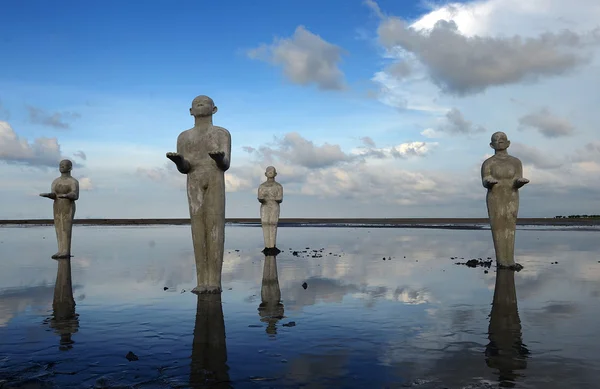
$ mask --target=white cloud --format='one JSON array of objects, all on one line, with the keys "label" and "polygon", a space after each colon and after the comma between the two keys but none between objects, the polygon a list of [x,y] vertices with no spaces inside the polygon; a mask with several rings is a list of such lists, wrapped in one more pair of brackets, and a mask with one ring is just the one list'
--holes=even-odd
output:
[{"label": "white cloud", "polygon": [[18,136],[9,123],[0,120],[0,160],[9,163],[21,164],[39,167],[57,167],[61,159],[61,149],[59,144],[57,138],[50,138],[42,137],[34,139],[32,143],[25,139]]},{"label": "white cloud", "polygon": [[82,191],[90,191],[94,189],[94,186],[92,182],[91,178],[87,177],[82,177],[78,179],[79,183],[79,189]]},{"label": "white cloud", "polygon": [[285,75],[291,82],[302,85],[316,84],[319,89],[326,90],[340,90],[345,88],[344,73],[338,68],[344,51],[339,47],[328,42],[309,31],[303,26],[298,26],[291,38],[276,38],[273,44],[269,45],[264,44],[248,52],[248,56],[253,59],[258,59],[270,62],[277,66],[281,66]]}]

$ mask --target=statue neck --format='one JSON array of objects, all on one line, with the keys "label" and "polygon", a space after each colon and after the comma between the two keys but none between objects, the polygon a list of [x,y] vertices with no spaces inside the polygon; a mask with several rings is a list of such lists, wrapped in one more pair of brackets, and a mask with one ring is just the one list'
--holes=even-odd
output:
[{"label": "statue neck", "polygon": [[273,182],[275,181],[274,177],[267,177],[267,182]]},{"label": "statue neck", "polygon": [[65,172],[67,173],[61,173],[61,177],[63,178],[70,177],[71,175],[71,173],[69,172]]},{"label": "statue neck", "polygon": [[495,155],[501,156],[505,156],[508,155],[507,149],[503,149],[505,150],[495,150]]},{"label": "statue neck", "polygon": [[194,126],[195,128],[204,129],[208,128],[208,127],[212,126],[213,122],[212,121],[212,115],[207,115],[209,116],[198,116],[194,117],[195,121]]}]

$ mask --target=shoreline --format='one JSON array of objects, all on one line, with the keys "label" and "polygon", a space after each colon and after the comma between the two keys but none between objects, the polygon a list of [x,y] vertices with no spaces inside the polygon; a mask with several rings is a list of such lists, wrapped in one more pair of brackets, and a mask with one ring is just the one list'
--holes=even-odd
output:
[{"label": "shoreline", "polygon": [[[331,227],[337,226],[374,227],[432,227],[459,228],[468,226],[475,227],[489,227],[489,219],[485,218],[280,218],[278,227],[317,226],[321,225]],[[125,226],[178,225],[190,225],[190,218],[184,218],[110,219],[90,218],[88,219],[74,219],[74,225]],[[516,225],[545,226],[600,226],[600,218],[580,218],[566,219],[544,218],[519,218]],[[15,219],[11,220],[0,220],[0,226],[46,226],[53,225],[53,219]],[[261,226],[260,218],[226,218],[226,225]]]}]

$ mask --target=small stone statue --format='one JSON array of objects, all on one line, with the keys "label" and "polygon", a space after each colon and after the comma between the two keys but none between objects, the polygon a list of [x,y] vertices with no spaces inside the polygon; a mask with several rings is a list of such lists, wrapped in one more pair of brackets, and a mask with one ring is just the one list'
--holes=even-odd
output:
[{"label": "small stone statue", "polygon": [[60,344],[59,349],[64,350],[71,349],[74,343],[71,338],[73,333],[78,332],[79,324],[78,316],[75,312],[75,308],[76,304],[73,295],[71,268],[71,258],[58,258],[58,264],[57,275],[55,285],[53,300],[53,315],[49,324],[60,337]]},{"label": "small stone statue", "polygon": [[61,176],[52,181],[50,193],[41,193],[40,196],[54,200],[53,210],[54,216],[54,223],[58,245],[58,252],[51,257],[55,259],[71,257],[71,242],[73,221],[76,209],[75,201],[79,199],[79,182],[71,176],[72,162],[67,159],[63,159],[59,165],[59,169]]},{"label": "small stone statue", "polygon": [[495,155],[484,161],[481,168],[482,184],[487,190],[487,206],[496,256],[497,266],[502,267],[515,267],[514,253],[516,224],[519,205],[519,196],[518,189],[529,183],[528,179],[523,178],[521,161],[507,153],[510,142],[504,132],[497,132],[492,135],[490,145],[495,151]]},{"label": "small stone statue", "polygon": [[190,112],[195,121],[194,127],[181,133],[177,140],[177,153],[170,152],[165,155],[174,162],[179,172],[187,175],[187,189],[197,276],[197,286],[192,291],[196,293],[221,293],[221,277],[224,247],[225,209],[225,182],[224,173],[230,168],[231,144],[231,134],[224,128],[213,125],[212,116],[218,111],[212,99],[207,96],[198,96],[193,100]]},{"label": "small stone statue", "polygon": [[278,278],[276,256],[269,255],[265,255],[265,260],[263,270],[263,274],[261,290],[261,302],[258,309],[261,321],[267,323],[266,333],[270,335],[276,335],[277,333],[276,323],[284,317],[284,307],[281,301],[281,293]]},{"label": "small stone statue", "polygon": [[516,272],[510,269],[500,268],[496,274],[496,281],[488,331],[489,341],[485,352],[487,365],[491,368],[497,369],[501,386],[513,387],[518,376],[517,370],[523,370],[527,368],[527,358],[530,352],[522,341],[522,331],[518,308],[514,276]]},{"label": "small stone statue", "polygon": [[230,388],[227,360],[226,335],[225,326],[220,294],[204,294],[198,296],[193,338],[191,358],[190,379],[189,379],[191,387],[197,388],[210,386],[212,388]]},{"label": "small stone statue", "polygon": [[265,173],[267,180],[260,185],[258,189],[258,200],[261,204],[260,211],[265,249],[265,254],[270,254],[273,250],[272,254],[276,254],[280,251],[276,247],[277,226],[280,214],[280,204],[283,199],[283,186],[274,180],[277,174],[276,169],[272,166],[267,166]]}]

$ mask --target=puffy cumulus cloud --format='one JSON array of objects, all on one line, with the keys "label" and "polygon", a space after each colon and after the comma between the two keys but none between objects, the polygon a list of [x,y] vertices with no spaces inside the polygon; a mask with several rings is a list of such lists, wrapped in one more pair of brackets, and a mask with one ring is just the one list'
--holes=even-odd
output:
[{"label": "puffy cumulus cloud", "polygon": [[430,30],[418,30],[400,18],[390,17],[382,21],[378,29],[379,41],[388,49],[399,48],[404,56],[415,59],[422,65],[433,82],[445,92],[460,95],[464,95],[482,92],[489,87],[536,80],[543,77],[561,75],[589,62],[591,53],[586,48],[600,43],[600,35],[595,31],[583,36],[567,30],[558,33],[546,32],[535,38],[525,38],[517,35],[510,37],[468,37],[461,34],[455,21],[438,20]]},{"label": "puffy cumulus cloud", "polygon": [[334,165],[338,163],[347,161],[351,158],[343,152],[340,146],[326,143],[320,146],[315,145],[312,141],[306,139],[296,132],[291,132],[284,135],[283,138],[275,138],[273,144],[259,147],[255,152],[266,162],[278,160],[282,160],[286,162],[308,168],[320,168]]},{"label": "puffy cumulus cloud", "polygon": [[34,139],[31,143],[26,139],[19,137],[8,122],[0,121],[0,161],[13,164],[20,164],[38,167],[57,167],[60,160],[62,159],[61,154],[61,149],[59,144],[57,138],[50,138],[42,137]]},{"label": "puffy cumulus cloud", "polygon": [[58,112],[50,113],[40,108],[28,105],[26,108],[28,112],[29,117],[29,121],[32,123],[55,128],[58,129],[69,129],[71,125],[70,126],[70,121],[80,118],[81,116],[80,114],[73,112]]},{"label": "puffy cumulus cloud", "polygon": [[552,113],[546,108],[543,108],[539,110],[525,115],[519,118],[520,130],[535,129],[547,138],[554,138],[564,136],[573,135],[575,130],[573,124],[565,118],[556,115]]},{"label": "puffy cumulus cloud", "polygon": [[461,184],[465,182],[464,177],[451,177],[441,172],[418,172],[406,170],[391,166],[372,166],[366,163],[361,163],[349,168],[334,167],[318,171],[311,172],[307,175],[305,185],[303,185],[301,193],[307,195],[326,197],[337,197],[367,202],[377,199],[383,202],[400,205],[433,204],[443,204],[454,201],[465,194]]},{"label": "puffy cumulus cloud", "polygon": [[94,189],[95,188],[91,179],[92,178],[86,177],[80,177],[79,179],[78,177],[79,185],[79,189],[82,191],[90,191]]},{"label": "puffy cumulus cloud", "polygon": [[309,31],[303,26],[298,26],[291,38],[278,38],[270,45],[263,44],[256,48],[248,51],[248,56],[253,59],[257,59],[269,62],[282,68],[285,75],[292,83],[303,85],[316,84],[319,89],[326,90],[341,90],[345,88],[344,73],[338,68],[344,51],[339,47],[326,41]]},{"label": "puffy cumulus cloud", "polygon": [[[471,122],[465,119],[461,111],[456,108],[453,108],[447,112],[443,121],[440,125],[438,129],[439,132],[447,133],[452,135],[481,133],[487,131],[484,127],[475,125]],[[428,135],[435,135],[435,131],[434,133],[429,132]]]},{"label": "puffy cumulus cloud", "polygon": [[250,151],[261,161],[268,164],[282,163],[308,169],[318,169],[336,166],[343,164],[359,162],[367,158],[381,159],[390,158],[404,158],[425,156],[437,143],[417,142],[409,142],[382,148],[378,148],[372,138],[364,136],[360,139],[363,145],[345,153],[340,145],[327,143],[319,145],[303,137],[297,132],[286,133],[282,138],[275,138],[274,142],[268,145],[264,145]]}]

